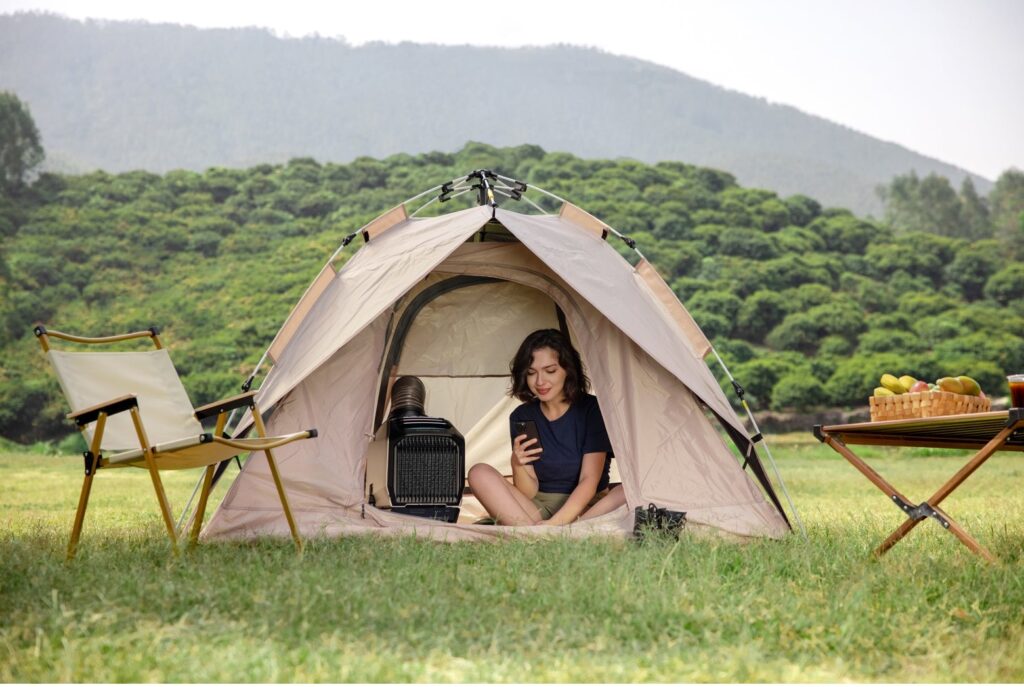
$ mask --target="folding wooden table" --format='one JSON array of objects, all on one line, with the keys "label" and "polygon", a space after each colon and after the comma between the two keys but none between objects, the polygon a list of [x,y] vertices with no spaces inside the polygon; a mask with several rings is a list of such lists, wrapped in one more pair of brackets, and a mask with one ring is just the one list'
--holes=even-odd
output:
[{"label": "folding wooden table", "polygon": [[[996,558],[938,506],[996,451],[1024,451],[1024,408],[1014,408],[1007,411],[1000,411],[919,419],[910,419],[825,426],[817,425],[814,429],[815,436],[843,456],[907,515],[908,519],[875,550],[875,555],[881,556],[905,536],[920,522],[930,517],[955,536],[972,551],[993,563]],[[850,449],[847,445],[870,445],[969,449],[974,451],[960,470],[926,501],[916,505],[882,477]]]}]

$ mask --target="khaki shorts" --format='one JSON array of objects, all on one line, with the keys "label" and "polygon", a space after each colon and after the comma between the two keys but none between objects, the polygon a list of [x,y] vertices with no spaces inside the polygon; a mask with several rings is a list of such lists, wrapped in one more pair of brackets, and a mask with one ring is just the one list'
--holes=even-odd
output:
[{"label": "khaki shorts", "polygon": [[[539,511],[543,520],[550,519],[565,503],[571,494],[544,492],[538,491],[532,499],[532,501]],[[596,494],[592,500],[588,503],[587,508],[591,507],[595,504],[608,493],[609,489],[604,489]]]}]

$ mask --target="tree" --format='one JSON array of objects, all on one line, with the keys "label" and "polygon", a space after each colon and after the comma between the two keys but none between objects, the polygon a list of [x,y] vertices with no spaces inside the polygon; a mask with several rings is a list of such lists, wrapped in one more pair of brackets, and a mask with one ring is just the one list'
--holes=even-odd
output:
[{"label": "tree", "polygon": [[982,297],[984,287],[990,276],[1003,266],[1005,260],[1002,246],[996,240],[985,240],[966,247],[958,251],[954,259],[944,270],[947,280],[959,286],[965,298],[972,301]]},{"label": "tree", "polygon": [[2,91],[0,95],[0,186],[5,193],[12,193],[21,188],[27,175],[42,162],[44,155],[38,131],[27,106],[13,93]]},{"label": "tree", "polygon": [[900,232],[927,232],[944,236],[973,239],[984,238],[991,234],[988,213],[983,201],[978,196],[970,178],[965,179],[959,196],[946,178],[932,173],[920,180],[915,173],[896,176],[888,187],[879,187],[879,195],[885,204],[885,220]]},{"label": "tree", "polygon": [[923,214],[922,218],[924,222],[923,230],[944,236],[965,237],[964,224],[961,209],[960,200],[947,178],[934,174],[930,174],[922,180],[918,189],[918,197],[919,207]]},{"label": "tree", "polygon": [[1019,241],[1024,237],[1024,171],[1016,169],[1010,169],[1001,174],[989,196],[989,202],[991,210],[991,220],[997,237],[1016,249],[1020,255]]},{"label": "tree", "polygon": [[992,235],[988,204],[977,192],[972,180],[969,176],[965,176],[960,189],[960,198],[962,209],[961,213],[965,232],[965,237],[973,239],[987,238]]}]

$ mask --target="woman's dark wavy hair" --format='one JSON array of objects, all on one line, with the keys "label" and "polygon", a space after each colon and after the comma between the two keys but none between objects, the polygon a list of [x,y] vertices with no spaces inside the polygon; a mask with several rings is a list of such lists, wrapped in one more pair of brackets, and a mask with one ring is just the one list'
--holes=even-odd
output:
[{"label": "woman's dark wavy hair", "polygon": [[529,334],[522,343],[510,364],[511,378],[511,396],[525,402],[535,399],[527,383],[527,374],[532,361],[533,353],[540,348],[550,348],[556,352],[559,363],[566,371],[563,394],[570,404],[575,402],[590,389],[590,382],[584,371],[580,355],[571,344],[567,336],[557,329],[542,329]]}]

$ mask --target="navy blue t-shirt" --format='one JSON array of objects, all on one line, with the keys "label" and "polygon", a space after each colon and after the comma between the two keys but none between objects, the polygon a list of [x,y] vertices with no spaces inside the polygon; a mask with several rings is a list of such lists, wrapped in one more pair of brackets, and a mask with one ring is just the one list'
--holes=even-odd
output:
[{"label": "navy blue t-shirt", "polygon": [[539,482],[539,490],[543,492],[569,494],[578,486],[584,453],[607,452],[607,457],[597,491],[605,489],[609,482],[610,461],[613,456],[612,449],[596,397],[585,393],[577,402],[573,403],[565,414],[553,421],[549,421],[542,412],[539,401],[528,402],[517,407],[510,415],[510,431],[513,441],[515,437],[514,423],[531,420],[537,425],[540,442],[543,449],[539,459],[532,463]]}]

